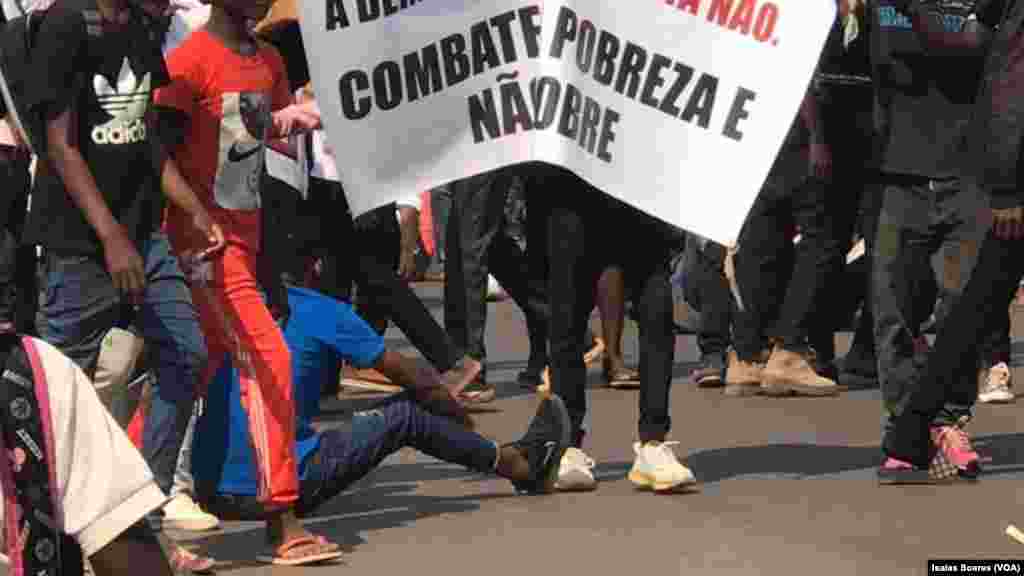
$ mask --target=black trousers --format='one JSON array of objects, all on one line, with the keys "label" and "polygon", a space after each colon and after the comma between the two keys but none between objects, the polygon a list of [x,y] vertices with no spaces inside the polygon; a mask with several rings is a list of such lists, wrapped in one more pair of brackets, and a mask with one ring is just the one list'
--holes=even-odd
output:
[{"label": "black trousers", "polygon": [[351,301],[353,283],[357,288],[355,311],[380,333],[384,333],[390,320],[402,331],[417,350],[440,371],[444,372],[454,367],[464,354],[454,344],[407,282],[397,276],[401,239],[394,204],[389,204],[366,213],[353,220],[341,183],[313,179],[306,205],[306,229],[318,235],[306,241],[306,253],[326,253],[321,274],[325,292],[340,300]]},{"label": "black trousers", "polygon": [[583,422],[586,412],[586,373],[583,358],[588,321],[595,301],[597,279],[608,264],[622,265],[638,312],[641,386],[639,401],[639,436],[642,441],[661,440],[670,429],[669,400],[674,354],[674,338],[669,263],[670,244],[661,222],[601,193],[570,172],[550,165],[531,164],[532,179],[544,188],[529,195],[528,213],[533,217],[542,216],[547,224],[549,272],[548,285],[551,308],[551,362],[553,391],[565,400],[574,428],[574,444],[580,446],[583,439]]},{"label": "black trousers", "polygon": [[[920,327],[935,307],[936,286],[942,286],[944,294],[935,315],[940,331],[948,321],[949,313],[956,304],[976,263],[976,256],[966,249],[980,244],[986,233],[988,202],[979,192],[966,187],[956,180],[936,182],[916,177],[885,175],[882,202],[872,264],[873,287],[872,298],[878,371],[887,417],[884,426],[891,426],[894,417],[902,413],[919,382],[921,363],[915,352],[913,339],[920,334]],[[959,274],[936,281],[930,258],[941,251],[951,251],[958,259]],[[1008,312],[1004,301],[1002,317],[991,317],[985,342],[997,337],[1008,338]],[[938,417],[941,422],[953,422],[969,413],[974,400],[948,404]],[[980,353],[971,358],[959,358],[961,362],[977,367]],[[977,393],[977,376],[975,372],[967,379]]]},{"label": "black trousers", "polygon": [[[865,300],[870,284],[869,267],[879,208],[878,174],[872,163],[873,98],[870,91],[860,87],[835,86],[825,91],[820,103],[826,130],[826,138],[832,157],[832,175],[827,188],[835,250],[831,255],[824,293],[829,295],[829,305],[821,307],[812,322],[809,337],[820,363],[831,363],[835,357],[834,331],[848,326],[857,309]],[[855,337],[854,354],[864,353],[873,366],[873,322],[870,305],[865,305]],[[853,266],[846,265],[846,256],[852,246],[852,237],[856,229],[865,240],[865,257]]]},{"label": "black trousers", "polygon": [[485,359],[486,353],[484,341],[487,311],[486,294],[489,274],[493,275],[524,313],[530,340],[530,366],[540,369],[547,363],[548,317],[550,313],[543,283],[543,272],[533,266],[516,242],[505,233],[505,206],[513,177],[522,167],[513,165],[452,183],[452,205],[447,226],[447,249],[445,265],[444,314],[445,326],[454,343],[474,358]]},{"label": "black trousers", "polygon": [[[731,332],[733,311],[733,304],[728,281],[724,273],[724,263],[726,256],[726,247],[708,240],[707,245],[690,250],[693,260],[689,265],[689,277],[687,281],[687,301],[696,310],[700,311],[700,324],[697,336],[698,345],[703,356],[724,355],[732,342]],[[695,238],[691,236],[687,242],[696,242]]]},{"label": "black trousers", "polygon": [[[783,150],[749,214],[740,235],[738,252],[735,257],[736,275],[744,309],[736,311],[734,332],[735,347],[741,360],[752,361],[764,350],[770,348],[769,339],[774,338],[786,349],[799,349],[807,345],[815,312],[821,306],[827,281],[834,272],[837,254],[840,250],[833,223],[836,202],[824,181],[806,178],[807,162],[805,155]],[[799,226],[803,240],[794,246],[786,231]]]},{"label": "black trousers", "polygon": [[931,445],[929,429],[933,422],[939,421],[947,406],[972,406],[976,399],[978,359],[985,341],[993,326],[1001,322],[1024,274],[1024,260],[1020,257],[1024,242],[999,240],[990,231],[981,245],[973,271],[957,302],[939,327],[935,344],[922,371],[918,375],[918,382],[910,393],[903,410],[894,420],[884,439],[883,446],[888,456],[926,467],[930,460]]}]

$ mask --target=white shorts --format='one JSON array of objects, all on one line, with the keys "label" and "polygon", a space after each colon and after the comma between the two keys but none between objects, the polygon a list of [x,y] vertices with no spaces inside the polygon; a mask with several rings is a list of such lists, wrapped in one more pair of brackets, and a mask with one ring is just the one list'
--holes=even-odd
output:
[{"label": "white shorts", "polygon": [[[55,512],[65,533],[77,540],[87,558],[106,546],[127,529],[166,502],[167,498],[154,482],[152,473],[139,452],[101,403],[91,382],[76,364],[52,346],[39,340],[34,340],[46,378],[53,443],[53,458],[49,464],[56,484]],[[0,524],[3,520],[4,509],[0,505]]]}]

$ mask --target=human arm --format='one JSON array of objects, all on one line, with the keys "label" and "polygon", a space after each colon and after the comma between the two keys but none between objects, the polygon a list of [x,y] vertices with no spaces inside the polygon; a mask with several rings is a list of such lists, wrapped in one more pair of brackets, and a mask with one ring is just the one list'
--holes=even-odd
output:
[{"label": "human arm", "polygon": [[416,270],[416,257],[419,251],[419,213],[418,206],[403,204],[398,204],[397,209],[400,234],[400,253],[398,274],[404,281],[410,281],[414,278]]},{"label": "human arm", "polygon": [[[204,238],[208,246],[195,257],[201,260],[207,259],[225,248],[225,238],[222,229],[212,218],[180,171],[176,162],[162,140],[162,134],[159,129],[155,129],[154,144],[162,189],[169,202],[190,217],[194,234]],[[156,114],[152,113],[148,116],[150,129],[157,127]],[[168,122],[164,121],[164,130],[170,130]],[[168,112],[166,118],[174,118]]]},{"label": "human arm", "polygon": [[268,140],[286,139],[293,135],[310,132],[322,128],[319,107],[314,99],[296,99],[292,94],[286,68],[280,54],[272,46],[264,45],[264,55],[274,77],[274,81],[271,94],[271,127],[270,132],[267,136]]},{"label": "human arm", "polygon": [[289,289],[290,298],[298,299],[294,305],[298,311],[295,321],[302,324],[296,330],[310,335],[338,356],[347,360],[356,368],[373,368],[399,386],[413,393],[419,403],[431,412],[453,418],[471,427],[472,422],[450,388],[444,385],[441,375],[434,367],[422,360],[408,357],[386,349],[383,338],[348,305],[317,293],[300,289]]},{"label": "human arm", "polygon": [[76,88],[81,79],[80,69],[86,34],[85,24],[79,12],[55,6],[40,25],[32,57],[47,64],[27,80],[28,107],[41,115],[45,123],[44,133],[45,139],[42,170],[52,170],[60,179],[67,194],[100,241],[107,269],[116,288],[135,297],[141,294],[144,284],[143,262],[128,232],[116,219],[79,147],[75,99],[78,93]]},{"label": "human arm", "polygon": [[46,123],[46,153],[48,163],[60,178],[69,196],[81,212],[101,243],[106,266],[115,287],[120,291],[139,298],[145,286],[145,277],[143,260],[128,232],[114,217],[101,192],[89,167],[77,146],[73,137],[74,111],[67,109]]},{"label": "human arm", "polygon": [[430,412],[456,420],[469,429],[475,429],[475,422],[450,388],[443,386],[439,372],[423,360],[407,357],[396,352],[385,350],[378,359],[374,368],[394,383],[414,393],[418,403]]}]

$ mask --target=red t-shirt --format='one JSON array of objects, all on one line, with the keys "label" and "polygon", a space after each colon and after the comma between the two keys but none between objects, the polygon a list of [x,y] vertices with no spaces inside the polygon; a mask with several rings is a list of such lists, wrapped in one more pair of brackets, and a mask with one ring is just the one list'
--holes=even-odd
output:
[{"label": "red t-shirt", "polygon": [[[171,79],[170,84],[157,92],[155,99],[158,106],[181,111],[188,116],[184,144],[174,154],[181,171],[212,216],[223,228],[227,241],[258,251],[260,246],[260,183],[265,160],[265,146],[272,126],[270,114],[292,104],[286,69],[280,56],[274,48],[262,45],[253,55],[242,55],[229,49],[205,30],[198,30],[168,56],[167,65]],[[184,232],[189,229],[187,215],[178,208],[169,207],[164,227],[178,251],[194,247]]]}]

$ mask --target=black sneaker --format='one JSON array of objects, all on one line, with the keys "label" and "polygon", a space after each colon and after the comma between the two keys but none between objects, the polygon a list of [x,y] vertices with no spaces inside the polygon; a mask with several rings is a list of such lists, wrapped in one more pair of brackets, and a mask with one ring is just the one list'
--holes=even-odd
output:
[{"label": "black sneaker", "polygon": [[512,482],[516,490],[523,493],[542,494],[553,492],[562,458],[570,443],[570,420],[566,406],[559,396],[552,394],[542,401],[524,436],[519,440],[511,444],[526,456],[530,469],[530,479]]}]

